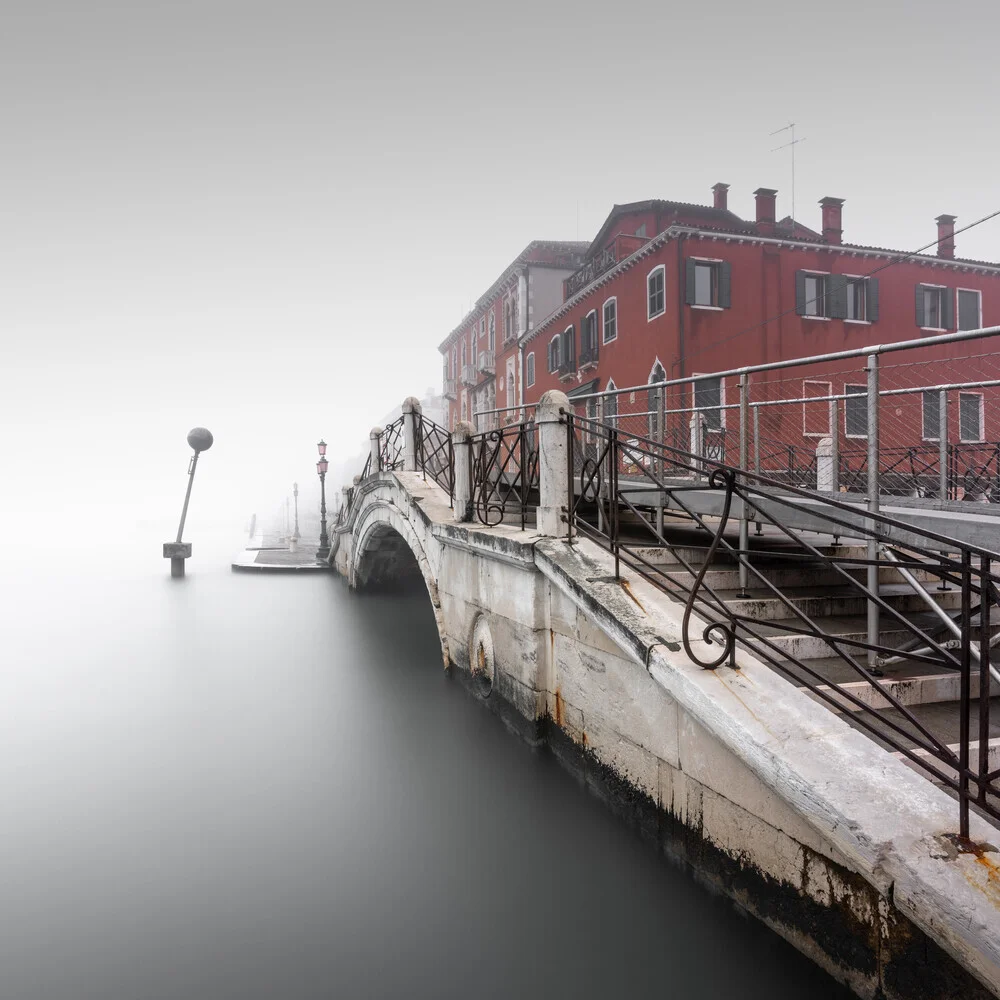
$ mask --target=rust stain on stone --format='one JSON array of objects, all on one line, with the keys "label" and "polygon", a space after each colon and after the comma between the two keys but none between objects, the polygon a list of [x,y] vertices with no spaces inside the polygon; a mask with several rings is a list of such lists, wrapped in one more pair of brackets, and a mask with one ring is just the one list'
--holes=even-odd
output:
[{"label": "rust stain on stone", "polygon": [[563,723],[563,705],[561,691],[557,688],[555,692],[555,718],[556,724],[562,727]]},{"label": "rust stain on stone", "polygon": [[623,578],[620,581],[621,588],[625,591],[626,594],[639,608],[645,615],[645,609],[639,600],[634,595],[627,580]]},{"label": "rust stain on stone", "polygon": [[[970,885],[982,891],[994,906],[1000,907],[1000,853],[993,844],[976,842],[954,834],[945,834],[940,840],[947,842],[946,851],[948,860],[954,860],[961,855],[973,855],[977,868],[970,870],[962,868],[962,873]],[[985,872],[985,884],[981,879]]]}]

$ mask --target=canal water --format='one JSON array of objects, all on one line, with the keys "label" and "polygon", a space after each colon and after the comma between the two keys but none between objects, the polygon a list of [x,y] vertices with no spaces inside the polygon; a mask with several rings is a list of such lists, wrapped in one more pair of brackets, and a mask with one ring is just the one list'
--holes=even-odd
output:
[{"label": "canal water", "polygon": [[390,597],[353,595],[337,578],[231,574],[225,552],[196,549],[187,580],[170,581],[154,541],[109,557],[106,539],[54,570],[51,555],[25,545],[4,594],[4,661],[0,677],[0,784],[4,799],[0,848],[0,997],[12,1000],[222,1000],[344,998],[558,997],[815,998],[848,996],[793,949],[667,861],[589,794],[546,752],[528,748],[443,669],[427,596],[419,591]]}]

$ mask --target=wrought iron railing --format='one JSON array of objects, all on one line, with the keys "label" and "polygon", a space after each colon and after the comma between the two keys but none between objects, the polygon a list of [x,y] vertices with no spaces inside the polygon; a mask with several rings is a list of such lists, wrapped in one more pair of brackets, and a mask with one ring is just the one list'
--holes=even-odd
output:
[{"label": "wrought iron railing", "polygon": [[404,417],[400,416],[384,428],[379,438],[379,471],[391,471],[403,468],[403,425]]},{"label": "wrought iron railing", "polygon": [[423,473],[425,480],[429,477],[448,494],[449,502],[453,504],[454,492],[454,459],[452,437],[451,433],[420,413],[417,418],[416,451],[417,468]]},{"label": "wrought iron railing", "polygon": [[[970,805],[1000,820],[1000,770],[990,768],[990,677],[1000,678],[989,658],[994,629],[990,610],[1000,597],[993,553],[870,511],[861,517],[852,505],[827,496],[823,502],[829,530],[875,546],[875,558],[830,555],[810,533],[788,528],[783,511],[816,512],[817,493],[773,479],[621,431],[604,423],[565,413],[570,471],[565,508],[570,542],[579,533],[611,552],[618,578],[623,564],[684,605],[681,640],[689,660],[707,669],[735,663],[737,643],[838,711],[848,711],[854,724],[958,795],[960,834],[968,836]],[[880,679],[879,665],[901,654],[876,628],[875,638],[828,631],[795,600],[772,582],[768,569],[781,560],[799,566],[820,564],[907,638],[905,658],[925,670],[929,666],[959,674],[958,743],[953,744],[914,713]],[[878,568],[890,563],[929,600],[927,579],[960,588],[961,612],[945,631],[946,638],[905,614],[879,593]],[[706,578],[716,556],[723,556],[770,598],[780,603],[782,616],[760,623],[752,605],[731,599]],[[846,668],[848,675],[876,690],[882,702],[832,682],[813,659],[799,658],[781,640],[784,636],[805,636],[826,645],[829,657]],[[691,533],[659,527],[649,513],[669,493],[673,513],[708,539],[700,563],[692,558]],[[742,522],[739,541],[726,534],[734,514],[742,520],[748,509],[767,525],[774,540],[751,550]],[[716,519],[700,513],[684,493],[703,489],[707,486],[721,493],[721,515]],[[667,551],[670,561],[648,556],[653,546]],[[691,644],[693,631],[718,653]],[[627,466],[634,474],[624,479],[620,470]],[[687,476],[693,485],[677,485]]]},{"label": "wrought iron railing", "polygon": [[537,427],[529,422],[487,431],[472,438],[473,458],[473,506],[479,521],[486,526],[493,526],[504,521],[507,516],[517,513],[522,531],[526,526],[529,506],[533,500],[537,504],[539,485],[539,471]]}]

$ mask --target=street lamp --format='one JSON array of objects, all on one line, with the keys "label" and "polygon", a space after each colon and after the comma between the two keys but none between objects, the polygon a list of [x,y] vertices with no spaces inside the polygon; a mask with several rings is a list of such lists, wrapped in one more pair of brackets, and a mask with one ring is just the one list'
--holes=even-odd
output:
[{"label": "street lamp", "polygon": [[298,521],[298,509],[297,505],[298,493],[298,485],[297,482],[293,484],[294,510],[294,528],[292,536],[294,540],[298,541],[300,537]]},{"label": "street lamp", "polygon": [[328,462],[325,456],[327,447],[325,441],[321,440],[317,445],[320,458],[316,465],[321,485],[321,522],[320,543],[316,555],[318,561],[324,561],[328,558],[330,549],[327,531],[325,494],[325,476],[328,470]]},{"label": "street lamp", "polygon": [[192,543],[184,543],[182,539],[194,478],[200,453],[206,451],[212,446],[214,439],[210,431],[201,427],[196,427],[190,431],[187,437],[187,443],[193,450],[193,454],[189,462],[187,487],[175,542],[163,543],[163,557],[171,560],[171,577],[182,578],[185,574],[185,560],[192,555]]}]

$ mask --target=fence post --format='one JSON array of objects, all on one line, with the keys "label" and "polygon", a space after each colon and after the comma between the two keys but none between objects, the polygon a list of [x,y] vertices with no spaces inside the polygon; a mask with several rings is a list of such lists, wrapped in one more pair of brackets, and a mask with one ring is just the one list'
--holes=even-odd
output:
[{"label": "fence post", "polygon": [[[748,472],[749,455],[749,375],[745,372],[739,376],[739,465],[742,472]],[[749,570],[749,513],[745,498],[741,503],[740,531],[739,540],[740,547],[739,576],[739,597],[744,598],[748,596]]]},{"label": "fence post", "polygon": [[[571,506],[574,498],[567,496],[567,484],[570,475],[566,426],[561,421],[562,411],[570,412],[571,406],[566,394],[558,390],[547,390],[536,404],[535,421],[538,429],[539,485],[540,500],[537,515],[537,530],[540,535],[559,538],[566,536],[569,522],[563,519],[563,507],[565,503]],[[571,517],[571,508],[566,514]]]},{"label": "fence post", "polygon": [[[877,354],[872,354],[868,356],[867,375],[867,394],[868,474],[867,478],[868,508],[869,513],[879,513],[879,462],[880,458],[879,435],[879,359]],[[870,534],[867,546],[867,586],[870,593],[877,595],[879,591],[879,543],[875,535],[876,522],[872,519],[869,523]],[[876,601],[869,598],[867,604],[867,637],[869,645],[878,645],[880,637],[880,609]],[[873,669],[878,654],[873,648],[868,650],[868,667]]]},{"label": "fence post", "polygon": [[833,461],[832,437],[823,437],[817,442],[816,451],[816,491],[821,492],[835,492],[835,481]]},{"label": "fence post", "polygon": [[830,401],[830,447],[832,474],[830,492],[837,493],[839,490],[839,401],[835,399]]},{"label": "fence post", "polygon": [[702,472],[706,469],[701,460],[704,456],[704,423],[702,415],[700,411],[695,411],[690,420],[690,427],[691,451],[695,458],[693,462],[694,468],[700,472]]},{"label": "fence post", "polygon": [[370,443],[371,469],[372,475],[381,471],[380,441],[383,430],[381,427],[373,427],[370,432]]},{"label": "fence post", "polygon": [[452,437],[454,452],[454,496],[453,517],[455,521],[464,522],[471,520],[472,508],[472,439],[474,432],[473,425],[467,421],[459,421],[455,426]]},{"label": "fence post", "polygon": [[419,420],[422,409],[420,402],[416,397],[411,396],[404,400],[402,406],[404,441],[404,472],[417,472],[417,445],[420,428]]},{"label": "fence post", "polygon": [[947,391],[942,389],[939,393],[939,500],[944,501],[949,500],[948,491],[948,424],[947,401]]}]

